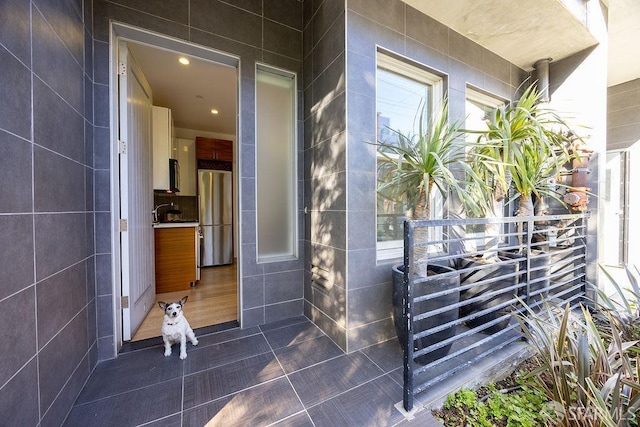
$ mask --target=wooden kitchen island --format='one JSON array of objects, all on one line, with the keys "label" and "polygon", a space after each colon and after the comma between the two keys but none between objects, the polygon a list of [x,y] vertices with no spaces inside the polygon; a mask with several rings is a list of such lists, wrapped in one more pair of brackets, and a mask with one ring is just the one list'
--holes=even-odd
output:
[{"label": "wooden kitchen island", "polygon": [[155,271],[156,293],[163,293],[184,290],[188,290],[198,280],[197,267],[197,258],[198,230],[199,224],[195,222],[176,222],[154,224],[155,258]]}]

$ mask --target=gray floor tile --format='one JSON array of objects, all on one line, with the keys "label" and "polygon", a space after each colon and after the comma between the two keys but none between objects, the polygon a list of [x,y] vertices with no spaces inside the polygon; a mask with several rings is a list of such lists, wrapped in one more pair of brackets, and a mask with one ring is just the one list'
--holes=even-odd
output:
[{"label": "gray floor tile", "polygon": [[287,418],[272,425],[278,427],[314,427],[314,425],[306,411],[304,411],[293,415]]},{"label": "gray floor tile", "polygon": [[178,413],[171,416],[154,421],[142,425],[145,427],[182,427],[182,414]]},{"label": "gray floor tile", "polygon": [[324,335],[324,333],[316,326],[310,322],[304,322],[276,329],[270,330],[264,332],[265,337],[273,349],[276,349],[297,344],[310,339]]},{"label": "gray floor tile", "polygon": [[254,335],[201,348],[196,348],[188,353],[188,357],[185,361],[185,374],[190,374],[230,363],[263,353],[270,353],[271,349],[265,339],[262,335]]},{"label": "gray floor tile", "polygon": [[404,417],[393,405],[402,400],[402,389],[395,384],[390,378],[384,376],[354,388],[340,395],[308,409],[309,414],[316,427],[327,426],[390,426],[402,421]]},{"label": "gray floor tile", "polygon": [[319,337],[307,340],[301,343],[273,350],[286,373],[290,373],[333,358],[343,355],[344,353],[333,341],[326,336]]},{"label": "gray floor tile", "polygon": [[321,402],[353,388],[384,373],[369,359],[360,352],[348,354],[331,360],[290,374],[289,378],[305,407],[308,408]]},{"label": "gray floor tile", "polygon": [[187,409],[237,392],[284,375],[282,368],[272,353],[263,353],[263,354],[190,375],[186,376],[184,380],[184,408]]},{"label": "gray floor tile", "polygon": [[415,414],[414,418],[410,420],[405,419],[396,425],[399,427],[443,427],[444,425],[441,421],[436,418],[431,414],[431,410],[427,409],[423,409]]},{"label": "gray floor tile", "polygon": [[183,426],[200,426],[207,425],[208,427],[237,425],[242,426],[261,426],[271,424],[304,410],[286,378],[280,378],[240,392],[230,396],[184,411]]},{"label": "gray floor tile", "polygon": [[278,329],[296,324],[303,323],[312,323],[309,319],[304,316],[298,316],[289,318],[259,326],[260,329],[264,332],[271,330]]},{"label": "gray floor tile", "polygon": [[229,330],[217,333],[204,335],[198,335],[196,330],[196,335],[199,341],[198,348],[202,348],[211,345],[218,344],[237,339],[247,337],[252,335],[261,334],[260,328],[256,327],[252,327],[244,329],[236,328]]},{"label": "gray floor tile", "polygon": [[111,396],[139,388],[148,386],[176,378],[182,377],[184,364],[177,353],[171,357],[164,357],[162,346],[120,355],[117,359],[106,361],[98,365],[78,398],[77,403],[84,403]]},{"label": "gray floor tile", "polygon": [[384,342],[370,346],[361,350],[365,355],[371,359],[385,372],[390,372],[403,366],[403,352],[398,340],[395,338]]},{"label": "gray floor tile", "polygon": [[86,426],[96,427],[133,426],[145,423],[177,413],[181,412],[182,388],[182,378],[171,380],[111,397],[79,405],[74,406],[64,425],[69,427]]}]

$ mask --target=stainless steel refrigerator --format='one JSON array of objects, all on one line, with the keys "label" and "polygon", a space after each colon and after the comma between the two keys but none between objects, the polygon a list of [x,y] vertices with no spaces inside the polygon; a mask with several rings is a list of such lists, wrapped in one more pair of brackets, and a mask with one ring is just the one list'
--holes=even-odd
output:
[{"label": "stainless steel refrigerator", "polygon": [[199,218],[201,233],[199,267],[229,264],[233,263],[233,234],[232,211],[232,173],[228,171],[199,169],[198,173],[199,211]]}]

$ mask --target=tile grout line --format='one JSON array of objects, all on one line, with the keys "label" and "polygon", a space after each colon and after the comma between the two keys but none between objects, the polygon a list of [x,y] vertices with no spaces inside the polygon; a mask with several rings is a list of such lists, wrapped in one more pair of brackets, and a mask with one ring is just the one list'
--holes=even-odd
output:
[{"label": "tile grout line", "polygon": [[[285,370],[276,354],[274,349],[270,342],[267,339],[263,331],[262,334],[270,349],[273,356],[278,363],[288,383],[296,396],[302,407],[302,412],[304,412],[314,427],[315,427],[315,424],[307,410],[299,395],[297,391],[290,380],[289,375]],[[282,419],[275,422],[282,421],[296,414],[291,415]]]}]

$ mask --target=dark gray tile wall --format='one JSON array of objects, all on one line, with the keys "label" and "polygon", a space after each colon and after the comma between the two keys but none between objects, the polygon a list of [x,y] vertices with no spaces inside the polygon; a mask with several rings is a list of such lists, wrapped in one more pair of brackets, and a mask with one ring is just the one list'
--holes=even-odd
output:
[{"label": "dark gray tile wall", "polygon": [[418,12],[400,0],[348,0],[347,4],[346,89],[347,106],[346,177],[346,206],[348,214],[346,220],[346,295],[341,297],[349,303],[344,314],[346,321],[346,349],[350,352],[395,336],[391,315],[391,263],[377,263],[375,225],[376,179],[375,146],[371,145],[375,140],[375,61],[377,47],[396,53],[430,68],[444,76],[450,104],[450,114],[453,119],[463,119],[467,84],[472,85],[505,98],[512,98],[518,85],[527,77],[527,73],[438,22]]},{"label": "dark gray tile wall", "polygon": [[342,348],[346,351],[346,247],[347,206],[346,191],[346,114],[345,19],[344,0],[327,0],[322,2],[304,1],[304,27],[303,36],[304,66],[304,142],[305,196],[304,203],[307,210],[305,217],[306,263],[304,295],[305,299],[305,315],[311,319]]},{"label": "dark gray tile wall", "polygon": [[376,257],[375,213],[376,177],[375,134],[375,59],[378,46],[430,67],[445,76],[452,117],[463,119],[466,87],[470,84],[509,99],[527,73],[434,20],[418,12],[399,0],[350,0],[346,2],[329,0],[322,2],[305,2],[303,31],[305,116],[305,185],[307,269],[305,273],[305,314],[347,352],[394,337],[391,315],[390,263],[377,264]]},{"label": "dark gray tile wall", "polygon": [[97,361],[96,307],[93,192],[94,161],[93,156],[92,36],[91,1],[61,0],[56,2],[9,0],[2,2],[0,18],[0,120],[0,177],[4,182],[0,194],[3,203],[0,212],[1,259],[4,269],[0,289],[0,318],[7,327],[2,329],[0,338],[12,351],[5,351],[0,364],[0,410],[5,425],[61,425]]},{"label": "dark gray tile wall", "polygon": [[[303,233],[299,239],[299,260],[279,263],[261,264],[256,261],[255,152],[255,63],[260,62],[297,73],[299,86],[299,102],[302,106],[302,2],[298,0],[267,2],[260,0],[227,1],[185,0],[170,2],[143,2],[132,0],[95,0],[93,4],[94,34],[94,52],[95,154],[97,174],[94,184],[96,194],[108,194],[108,180],[103,178],[109,175],[109,57],[109,21],[113,20],[229,53],[240,58],[240,92],[241,136],[239,141],[241,204],[241,257],[240,264],[243,287],[241,306],[243,328],[303,314],[302,272],[304,263],[303,254]],[[114,330],[111,322],[112,284],[105,268],[97,267],[99,294],[97,300],[99,358],[113,357]],[[106,199],[96,198],[96,248],[98,259],[108,258],[110,252],[109,209]],[[303,169],[299,166],[299,214],[302,221]],[[302,164],[303,149],[300,139],[299,157]],[[298,124],[302,136],[302,118]]]},{"label": "dark gray tile wall", "polygon": [[640,140],[640,79],[636,79],[631,81],[609,87],[607,98],[607,150],[614,150],[627,149],[633,144]]}]

